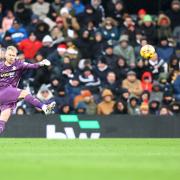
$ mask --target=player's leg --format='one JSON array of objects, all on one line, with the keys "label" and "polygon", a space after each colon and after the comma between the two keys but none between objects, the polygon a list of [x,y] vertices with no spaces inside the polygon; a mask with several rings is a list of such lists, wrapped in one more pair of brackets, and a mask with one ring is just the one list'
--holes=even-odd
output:
[{"label": "player's leg", "polygon": [[1,112],[0,119],[0,135],[5,129],[5,125],[8,120],[10,117],[12,112],[11,108],[7,108],[9,109],[6,109]]},{"label": "player's leg", "polygon": [[49,104],[48,105],[44,104],[36,98],[32,96],[29,92],[25,90],[21,90],[21,92],[18,99],[23,99],[27,102],[35,107],[42,109],[45,113],[46,114],[50,114],[53,110],[55,106],[55,102],[53,102]]}]

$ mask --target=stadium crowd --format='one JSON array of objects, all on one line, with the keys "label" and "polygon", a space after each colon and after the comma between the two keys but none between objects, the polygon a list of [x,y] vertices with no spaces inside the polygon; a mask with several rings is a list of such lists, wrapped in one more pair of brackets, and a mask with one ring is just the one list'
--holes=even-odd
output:
[{"label": "stadium crowd", "polygon": [[[125,8],[122,0],[110,0],[105,10],[100,0],[91,0],[90,4],[85,4],[80,0],[55,0],[51,3],[44,0],[37,0],[33,2],[30,0],[17,0],[13,10],[5,9],[0,2],[0,32],[1,60],[3,60],[4,52],[5,48],[9,45],[14,45],[19,49],[18,58],[32,63],[39,62],[44,59],[51,60],[51,66],[29,71],[24,74],[20,86],[30,91],[42,101],[48,103],[52,101],[56,101],[57,105],[55,113],[67,114],[71,114],[75,113],[92,115],[96,114],[100,115],[119,114],[142,115],[152,114],[159,115],[174,115],[180,112],[180,64],[179,60],[180,56],[180,2],[177,0],[173,0],[168,10],[155,15],[150,15],[145,9],[141,9],[134,15],[128,13]],[[157,54],[149,60],[140,58],[140,48],[146,44],[152,44],[156,49]],[[21,114],[42,113],[37,109],[35,110],[22,101],[18,103],[15,113]]]}]

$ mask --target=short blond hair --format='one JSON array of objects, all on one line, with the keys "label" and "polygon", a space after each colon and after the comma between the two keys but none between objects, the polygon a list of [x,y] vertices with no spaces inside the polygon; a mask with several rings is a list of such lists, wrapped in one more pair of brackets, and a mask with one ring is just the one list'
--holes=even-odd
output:
[{"label": "short blond hair", "polygon": [[8,46],[6,50],[7,52],[9,50],[17,53],[18,51],[16,47],[14,46]]}]

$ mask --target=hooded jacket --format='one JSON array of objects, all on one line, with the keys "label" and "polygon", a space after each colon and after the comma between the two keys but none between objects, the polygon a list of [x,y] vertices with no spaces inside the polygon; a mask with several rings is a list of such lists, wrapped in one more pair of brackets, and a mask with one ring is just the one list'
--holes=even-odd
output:
[{"label": "hooded jacket", "polygon": [[[151,92],[152,90],[152,74],[149,72],[144,72],[141,79],[141,83],[143,91],[146,91],[144,90]],[[147,78],[151,80],[151,82],[145,82],[145,78]]]}]

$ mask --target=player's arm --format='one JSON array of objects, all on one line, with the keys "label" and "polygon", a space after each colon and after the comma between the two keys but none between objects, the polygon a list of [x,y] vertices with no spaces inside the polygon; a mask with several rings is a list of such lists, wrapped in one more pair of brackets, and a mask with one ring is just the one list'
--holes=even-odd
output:
[{"label": "player's arm", "polygon": [[22,63],[21,68],[21,69],[25,70],[30,69],[38,69],[39,67],[46,66],[50,66],[51,64],[49,60],[45,59],[44,60],[38,63],[30,64],[32,63],[25,63],[27,62]]}]

